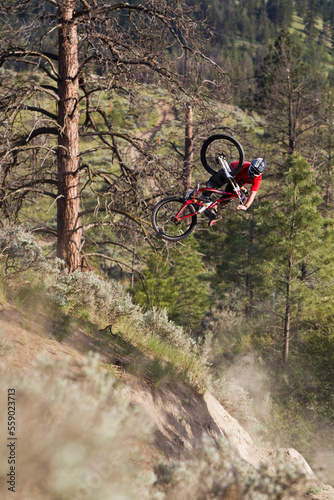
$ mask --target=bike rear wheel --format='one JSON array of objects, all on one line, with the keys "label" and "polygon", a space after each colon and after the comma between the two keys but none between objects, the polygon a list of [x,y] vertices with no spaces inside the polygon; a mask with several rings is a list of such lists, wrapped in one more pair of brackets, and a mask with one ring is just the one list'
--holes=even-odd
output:
[{"label": "bike rear wheel", "polygon": [[217,174],[221,168],[221,166],[217,158],[221,156],[230,164],[233,162],[238,161],[238,165],[233,171],[233,176],[237,175],[241,170],[244,160],[244,152],[240,143],[231,136],[223,134],[215,134],[207,139],[203,144],[201,150],[201,160],[204,167],[211,175]]},{"label": "bike rear wheel", "polygon": [[192,215],[179,221],[174,221],[173,219],[185,204],[185,200],[181,197],[173,196],[164,199],[157,203],[152,212],[152,223],[153,227],[160,237],[169,241],[178,241],[188,237],[194,231],[197,221],[196,210],[192,204],[187,205],[181,216]]}]

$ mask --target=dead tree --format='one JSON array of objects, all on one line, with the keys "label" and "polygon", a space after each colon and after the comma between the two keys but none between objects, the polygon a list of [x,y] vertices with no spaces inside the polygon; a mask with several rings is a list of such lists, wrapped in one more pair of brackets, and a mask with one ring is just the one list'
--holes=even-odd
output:
[{"label": "dead tree", "polygon": [[[181,91],[186,91],[176,66],[184,51],[198,61],[202,68],[207,65],[216,66],[201,54],[198,44],[198,29],[184,1],[153,0],[135,4],[123,2],[119,3],[102,0],[14,0],[2,4],[1,13],[0,77],[1,81],[0,110],[1,208],[8,219],[16,221],[20,208],[42,196],[51,197],[57,205],[57,226],[43,225],[43,230],[55,234],[57,238],[57,254],[65,263],[70,272],[80,267],[88,230],[100,224],[112,225],[109,219],[87,221],[87,217],[100,212],[121,214],[147,237],[143,220],[122,203],[117,206],[116,199],[132,199],[132,206],[142,204],[139,179],[152,169],[153,158],[146,154],[147,162],[135,169],[124,153],[125,142],[145,153],[136,138],[114,128],[108,112],[100,102],[102,95],[112,96],[116,91],[130,96],[136,82],[154,82]],[[106,149],[113,160],[113,169],[94,165],[94,155],[101,149]],[[99,201],[93,204],[85,199],[84,194],[89,187]],[[42,227],[37,218],[34,227]]]},{"label": "dead tree", "polygon": [[191,105],[187,102],[185,113],[185,150],[184,159],[183,176],[183,180],[184,194],[190,189],[191,185],[192,173],[192,169],[194,150],[193,120],[193,110]]}]

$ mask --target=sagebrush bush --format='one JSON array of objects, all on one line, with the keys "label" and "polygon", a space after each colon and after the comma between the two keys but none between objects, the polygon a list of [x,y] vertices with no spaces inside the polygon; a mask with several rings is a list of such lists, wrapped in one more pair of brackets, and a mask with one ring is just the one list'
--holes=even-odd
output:
[{"label": "sagebrush bush", "polygon": [[[0,497],[6,499],[8,494],[27,500],[80,500],[84,498],[98,500],[133,500],[139,498],[148,498],[149,486],[154,482],[154,475],[146,472],[144,460],[137,446],[146,446],[152,440],[150,423],[139,410],[129,405],[124,388],[115,385],[112,376],[103,374],[98,367],[98,358],[87,357],[84,364],[84,373],[80,378],[80,382],[73,381],[70,366],[65,362],[56,362],[45,359],[40,361],[33,370],[25,371],[18,375],[9,375],[2,366],[1,371],[1,401],[7,401],[6,390],[10,387],[15,389],[17,409],[16,486],[15,494],[8,492],[6,480],[0,482]],[[0,460],[0,475],[4,478],[9,471],[6,453],[2,453]],[[0,412],[1,430],[6,429],[7,408],[3,403]]]},{"label": "sagebrush bush", "polygon": [[167,309],[159,310],[155,306],[143,315],[141,323],[142,326],[148,333],[157,335],[161,340],[166,340],[176,348],[183,349],[190,351],[196,348],[196,341],[184,333],[183,328],[175,324],[173,321],[169,320]]},{"label": "sagebrush bush", "polygon": [[[204,500],[208,499],[217,500],[296,500],[305,498],[305,494],[309,489],[309,483],[304,471],[300,467],[285,463],[282,457],[277,457],[275,472],[269,475],[268,470],[264,465],[257,469],[248,464],[237,455],[227,440],[222,437],[216,444],[208,437],[204,436],[202,446],[192,454],[192,458],[181,462],[171,461],[158,464],[155,470],[157,477],[155,487],[159,490],[164,492],[167,500]],[[294,488],[298,485],[298,490]]]},{"label": "sagebrush bush", "polygon": [[41,264],[46,262],[46,259],[43,257],[42,250],[36,243],[32,234],[20,227],[14,226],[6,226],[0,230],[0,257],[5,261],[4,266],[5,273],[7,276],[33,268],[37,270],[40,268]]},{"label": "sagebrush bush", "polygon": [[83,273],[79,271],[69,274],[65,271],[59,273],[53,283],[47,286],[46,290],[54,302],[64,307],[67,311],[78,315],[89,312],[92,320],[98,322],[104,321],[110,323],[120,316],[133,316],[140,317],[140,307],[134,304],[129,294],[126,293],[121,285],[114,281],[105,281],[92,272]]},{"label": "sagebrush bush", "polygon": [[220,363],[222,357],[228,359],[232,356],[247,349],[248,338],[245,331],[245,326],[242,315],[238,314],[228,308],[213,307],[206,315],[203,321],[203,325],[206,335],[211,337],[212,347],[211,351],[213,363]]},{"label": "sagebrush bush", "polygon": [[256,425],[257,421],[253,412],[253,402],[248,392],[241,387],[237,380],[233,379],[228,379],[225,377],[216,379],[211,383],[210,390],[226,410],[235,418],[239,421],[239,423],[248,429]]},{"label": "sagebrush bush", "polygon": [[0,230],[0,258],[3,262],[3,270],[8,282],[17,278],[22,281],[23,277],[28,277],[31,283],[41,288],[44,297],[45,293],[57,306],[64,307],[65,312],[78,314],[90,312],[92,320],[111,322],[118,316],[135,314],[140,316],[140,308],[133,303],[130,295],[125,292],[120,284],[114,281],[105,281],[92,272],[85,272],[77,271],[71,274],[62,268],[62,262],[56,258],[44,256],[41,248],[36,242],[32,234],[22,228],[9,226]]}]

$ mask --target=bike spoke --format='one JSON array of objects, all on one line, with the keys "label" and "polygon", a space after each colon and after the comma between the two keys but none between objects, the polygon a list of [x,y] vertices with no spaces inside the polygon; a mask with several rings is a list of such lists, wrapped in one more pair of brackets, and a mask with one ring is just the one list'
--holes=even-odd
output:
[{"label": "bike spoke", "polygon": [[[191,217],[184,219],[180,221],[173,221],[172,219],[175,217],[182,207],[182,203],[176,201],[172,201],[162,206],[158,212],[156,218],[159,229],[166,235],[172,237],[181,236],[187,232],[193,222]],[[193,214],[187,206],[182,213],[182,216]]]},{"label": "bike spoke", "polygon": [[221,142],[223,141],[216,141],[209,145],[207,152],[207,160],[210,166],[215,169],[221,169],[220,165],[217,160],[218,156],[222,157],[226,160],[228,164],[232,163],[234,161],[238,160],[238,152],[233,145],[227,145]]}]

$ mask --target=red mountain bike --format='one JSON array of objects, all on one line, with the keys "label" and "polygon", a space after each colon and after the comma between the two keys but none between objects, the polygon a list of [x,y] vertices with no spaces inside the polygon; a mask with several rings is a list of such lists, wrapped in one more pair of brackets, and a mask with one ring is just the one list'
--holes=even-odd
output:
[{"label": "red mountain bike", "polygon": [[[213,176],[223,172],[230,183],[234,191],[230,192],[206,187],[194,189],[188,192],[185,197],[171,196],[163,199],[157,203],[153,210],[152,217],[152,225],[156,232],[163,238],[170,241],[178,241],[188,237],[194,230],[197,223],[197,215],[203,212],[207,209],[212,209],[222,207],[234,199],[238,198],[240,203],[244,204],[247,198],[243,194],[234,178],[240,171],[242,167],[244,159],[244,154],[242,146],[237,140],[230,136],[222,134],[217,134],[208,138],[203,144],[201,151],[201,161],[205,169]],[[203,193],[207,194],[212,193],[218,194],[218,199],[214,201],[209,200]],[[238,160],[238,166],[231,172],[229,165]]]}]

